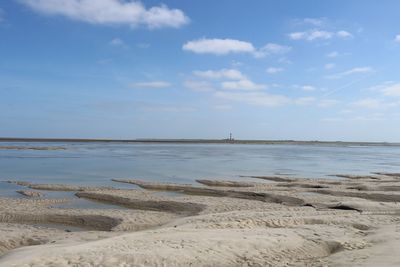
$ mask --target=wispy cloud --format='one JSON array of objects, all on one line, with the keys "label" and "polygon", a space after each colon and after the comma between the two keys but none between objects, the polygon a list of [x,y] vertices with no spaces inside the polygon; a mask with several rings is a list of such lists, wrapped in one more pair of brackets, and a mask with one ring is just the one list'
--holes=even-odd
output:
[{"label": "wispy cloud", "polygon": [[292,21],[292,25],[295,26],[299,26],[310,25],[316,27],[320,27],[328,23],[328,19],[323,17],[319,18],[314,18],[308,17],[310,18],[293,19]]},{"label": "wispy cloud", "polygon": [[271,55],[274,55],[285,54],[291,51],[292,48],[289,46],[282,45],[271,43],[269,43],[267,44],[256,51],[254,52],[254,56],[257,57],[263,57]]},{"label": "wispy cloud", "polygon": [[289,103],[290,99],[287,96],[270,94],[263,92],[235,92],[223,91],[219,91],[214,94],[218,98],[231,101],[240,102],[247,104],[256,106],[269,107],[276,107],[284,105]]},{"label": "wispy cloud", "polygon": [[311,85],[307,85],[307,84],[305,85],[293,85],[292,87],[296,89],[299,89],[305,91],[315,91],[316,89],[316,87]]},{"label": "wispy cloud", "polygon": [[300,87],[302,90],[307,91],[314,91],[317,89],[313,86],[309,85],[304,85]]},{"label": "wispy cloud", "polygon": [[236,90],[259,90],[267,88],[267,85],[263,84],[257,84],[252,81],[247,79],[243,79],[243,80],[234,81],[230,81],[222,82],[221,86],[223,89]]},{"label": "wispy cloud", "polygon": [[338,57],[347,56],[351,55],[352,54],[348,52],[344,52],[342,53],[337,51],[333,51],[328,53],[327,52],[326,57],[333,59]]},{"label": "wispy cloud", "polygon": [[108,43],[112,46],[116,47],[127,48],[128,46],[122,39],[118,38],[115,38],[113,39]]},{"label": "wispy cloud", "polygon": [[207,92],[214,91],[214,87],[211,83],[207,81],[202,81],[188,80],[183,83],[183,85],[184,87],[193,91],[198,92]]},{"label": "wispy cloud", "polygon": [[275,94],[271,94],[266,92],[258,91],[252,91],[248,92],[242,91],[217,91],[215,94],[216,97],[224,100],[237,102],[242,103],[253,106],[268,107],[268,108],[284,106],[288,105],[303,106],[307,106],[311,105],[317,101],[317,99],[313,97],[307,97],[291,98],[284,95]]},{"label": "wispy cloud", "polygon": [[322,26],[324,24],[325,18],[304,18],[303,21],[304,24],[310,24],[316,26]]},{"label": "wispy cloud", "polygon": [[333,107],[334,106],[338,104],[339,102],[338,100],[334,99],[323,99],[318,103],[318,107],[325,108]]},{"label": "wispy cloud", "polygon": [[152,81],[148,82],[141,82],[131,83],[128,87],[141,89],[152,88],[156,88],[154,89],[161,88],[167,88],[173,86],[169,83],[164,81]]},{"label": "wispy cloud", "polygon": [[[335,117],[325,118],[321,119],[322,122],[331,123],[353,122],[364,122],[379,121],[383,121],[388,119],[388,117],[381,113],[372,113],[367,116],[363,116],[361,115],[349,117],[350,116],[342,117]],[[398,118],[394,117],[393,117],[389,119],[392,120],[398,120]]]},{"label": "wispy cloud", "polygon": [[289,52],[291,49],[291,47],[277,44],[270,43],[258,49],[250,42],[233,39],[211,39],[201,38],[203,39],[193,40],[186,43],[182,46],[182,50],[193,52],[199,54],[208,54],[221,55],[234,54],[245,53],[250,54],[256,57],[264,57],[269,55],[278,54],[283,54]]},{"label": "wispy cloud", "polygon": [[396,97],[400,97],[400,83],[390,82],[385,82],[385,83],[378,85],[375,86],[371,88],[370,89],[374,91],[380,91],[383,95],[387,96]]},{"label": "wispy cloud", "polygon": [[194,75],[202,78],[213,79],[226,79],[239,80],[246,79],[246,76],[239,71],[240,70],[232,69],[222,69],[220,70],[214,70],[198,71],[194,71],[193,73]]},{"label": "wispy cloud", "polygon": [[312,97],[299,97],[301,98],[294,99],[293,102],[296,105],[302,106],[306,106],[310,105],[316,101],[316,98]]},{"label": "wispy cloud", "polygon": [[352,38],[353,36],[352,34],[347,31],[342,30],[337,32],[336,31],[336,36],[342,38]]},{"label": "wispy cloud", "polygon": [[[336,88],[332,90],[327,91],[323,96],[326,97],[338,92],[342,91],[343,90],[351,87],[360,82],[364,80],[369,76],[367,75],[360,79],[354,80],[340,87]],[[326,77],[329,78],[331,77]]]},{"label": "wispy cloud", "polygon": [[396,43],[400,43],[400,34],[398,35],[396,35],[394,39],[394,40]]},{"label": "wispy cloud", "polygon": [[284,68],[276,67],[270,67],[266,69],[266,72],[269,74],[277,74],[284,71]]},{"label": "wispy cloud", "polygon": [[328,70],[335,68],[336,64],[332,63],[328,63],[324,65],[324,67],[327,71]]},{"label": "wispy cloud", "polygon": [[333,34],[332,32],[323,31],[317,30],[311,30],[313,31],[303,32],[295,32],[291,33],[288,35],[290,39],[295,40],[304,40],[311,41],[321,39],[328,39],[332,38]]},{"label": "wispy cloud", "polygon": [[331,51],[333,52],[328,53],[326,56],[330,58],[335,58],[339,56],[340,55],[339,52],[335,51]]},{"label": "wispy cloud", "polygon": [[398,106],[398,103],[385,101],[381,99],[371,98],[363,98],[365,99],[361,99],[350,104],[354,107],[361,108],[376,109],[380,109],[385,108],[394,107]]},{"label": "wispy cloud", "polygon": [[358,74],[369,74],[374,72],[374,69],[370,67],[355,67],[357,68],[350,69],[350,70],[335,74],[334,75],[326,76],[326,78],[331,79],[337,79],[351,75]]},{"label": "wispy cloud", "polygon": [[74,20],[87,22],[92,24],[115,25],[129,25],[134,27],[143,25],[152,28],[158,28],[169,27],[178,28],[188,23],[189,19],[180,9],[170,9],[165,5],[155,6],[147,9],[140,1],[107,0],[94,1],[86,0],[16,0],[40,13],[48,15],[60,15]]},{"label": "wispy cloud", "polygon": [[346,31],[342,30],[335,32],[313,29],[313,30],[298,32],[289,33],[288,35],[290,39],[295,40],[304,40],[309,41],[326,40],[331,39],[335,37],[344,39],[346,38],[350,38],[354,35]]}]

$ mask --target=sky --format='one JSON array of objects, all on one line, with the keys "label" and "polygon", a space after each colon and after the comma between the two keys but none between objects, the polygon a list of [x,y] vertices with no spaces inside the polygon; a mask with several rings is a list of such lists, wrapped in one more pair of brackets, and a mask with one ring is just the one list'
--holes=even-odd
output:
[{"label": "sky", "polygon": [[8,0],[0,2],[0,137],[109,138],[227,138],[230,132],[238,139],[373,141],[400,142],[400,0],[306,0],[302,1],[284,0],[221,0],[217,1],[151,0],[147,1],[109,0]]}]

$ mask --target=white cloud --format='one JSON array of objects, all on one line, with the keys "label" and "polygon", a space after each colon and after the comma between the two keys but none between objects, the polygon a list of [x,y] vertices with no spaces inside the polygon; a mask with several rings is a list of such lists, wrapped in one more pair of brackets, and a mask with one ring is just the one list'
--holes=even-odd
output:
[{"label": "white cloud", "polygon": [[247,79],[242,79],[244,80],[232,81],[221,82],[221,86],[223,89],[236,90],[259,90],[267,88],[267,85],[263,84],[257,84]]},{"label": "white cloud", "polygon": [[305,18],[304,20],[303,18],[303,23],[308,24],[310,24],[316,26],[320,26],[324,23],[324,19],[320,18],[319,19],[313,18]]},{"label": "white cloud", "polygon": [[309,41],[324,40],[332,39],[333,37],[344,38],[348,38],[352,37],[352,34],[348,32],[343,30],[336,32],[334,32],[314,29],[312,30],[301,32],[297,32],[289,33],[288,35],[290,39],[295,40],[305,40]]},{"label": "white cloud", "polygon": [[[380,121],[387,120],[388,118],[384,114],[380,113],[373,113],[366,116],[356,116],[348,117],[350,116],[343,117],[339,117],[325,118],[320,121],[327,122],[334,122],[332,123],[339,122],[361,122]],[[393,120],[393,119],[394,118],[390,119]]]},{"label": "white cloud", "polygon": [[335,68],[336,65],[333,63],[328,63],[324,65],[324,68],[328,70],[331,69]]},{"label": "white cloud", "polygon": [[381,108],[384,104],[382,100],[380,100],[373,98],[366,98],[359,100],[352,103],[352,106],[360,108],[370,108],[372,109]]},{"label": "white cloud", "polygon": [[284,68],[275,67],[271,67],[269,68],[265,71],[269,74],[276,74],[284,71]]},{"label": "white cloud", "polygon": [[326,56],[330,58],[335,58],[339,56],[340,55],[337,51],[333,51],[333,52],[328,53]]},{"label": "white cloud", "polygon": [[251,43],[232,39],[203,39],[198,40],[190,41],[183,45],[183,50],[189,51],[200,54],[205,54],[210,53],[208,54],[225,55],[231,53],[255,53],[255,48]]},{"label": "white cloud", "polygon": [[120,47],[128,47],[127,45],[122,39],[118,38],[114,38],[114,39],[109,42],[109,43],[111,46]]},{"label": "white cloud", "polygon": [[129,25],[134,27],[143,25],[152,28],[172,27],[175,28],[181,27],[189,22],[188,17],[180,9],[170,9],[165,5],[155,6],[147,9],[141,2],[137,1],[109,0],[24,0],[17,0],[21,3],[28,6],[38,12],[48,15],[60,15],[74,20],[87,22],[93,24],[116,25]]},{"label": "white cloud", "polygon": [[201,38],[203,39],[193,40],[188,42],[184,44],[182,48],[183,50],[193,52],[199,54],[209,54],[222,55],[244,53],[251,54],[256,57],[264,57],[269,55],[278,54],[283,54],[289,52],[291,49],[291,47],[277,44],[269,43],[257,50],[252,43],[244,41],[232,39],[211,39]]},{"label": "white cloud", "polygon": [[185,88],[198,92],[207,92],[214,91],[213,85],[210,83],[206,81],[198,81],[188,80],[183,83]]},{"label": "white cloud", "polygon": [[316,30],[310,30],[312,31],[304,32],[297,32],[291,33],[289,34],[289,38],[293,40],[303,40],[312,41],[320,39],[330,39],[333,37],[333,33],[332,32]]},{"label": "white cloud", "polygon": [[347,76],[355,74],[366,74],[373,73],[374,71],[374,69],[370,67],[358,67],[354,68],[344,72],[338,73],[334,75],[327,76],[326,78],[331,79],[338,79]]},{"label": "white cloud", "polygon": [[235,69],[222,69],[220,70],[216,70],[198,71],[194,71],[193,73],[194,75],[202,78],[213,79],[222,79],[241,80],[246,79],[246,76],[244,75],[239,71]]},{"label": "white cloud", "polygon": [[232,101],[245,103],[250,105],[268,107],[276,107],[284,105],[290,103],[290,99],[285,96],[281,95],[276,95],[270,94],[263,92],[234,92],[220,91],[215,93],[215,97],[222,99]]},{"label": "white cloud", "polygon": [[254,52],[254,56],[257,57],[264,57],[269,55],[284,54],[288,53],[292,48],[288,46],[287,46],[271,43],[266,44],[266,45]]},{"label": "white cloud", "polygon": [[338,104],[339,102],[338,100],[332,99],[325,99],[321,100],[318,104],[318,106],[322,108],[326,108],[334,106]]},{"label": "white cloud", "polygon": [[380,90],[382,91],[384,95],[389,96],[393,96],[400,97],[400,83],[396,83],[398,84],[392,84],[384,87]]},{"label": "white cloud", "polygon": [[357,67],[355,68],[354,68],[342,73],[342,75],[346,76],[349,75],[360,73],[369,73],[373,72],[373,69],[370,67]]},{"label": "white cloud", "polygon": [[354,102],[353,101],[352,106],[360,108],[377,109],[395,106],[395,104],[393,103],[388,103],[382,100],[373,98],[366,98]]},{"label": "white cloud", "polygon": [[150,82],[143,82],[131,83],[129,86],[132,88],[146,89],[147,88],[167,88],[173,86],[169,83],[164,81],[152,81]]},{"label": "white cloud", "polygon": [[304,91],[314,91],[317,89],[313,86],[309,85],[294,85],[292,86],[296,89],[300,89]]},{"label": "white cloud", "polygon": [[255,91],[247,92],[240,91],[240,92],[234,91],[236,92],[228,91],[219,91],[215,93],[215,97],[225,100],[239,102],[254,106],[269,107],[277,107],[291,104],[299,106],[306,106],[310,105],[317,100],[313,97],[304,97],[296,98],[292,99],[286,96],[282,95],[272,94],[264,92]]},{"label": "white cloud", "polygon": [[338,37],[343,38],[352,38],[353,36],[352,34],[347,31],[341,30],[342,31],[338,31],[336,34]]},{"label": "white cloud", "polygon": [[296,19],[292,20],[293,27],[294,26],[298,26],[311,25],[316,27],[320,27],[327,23],[328,22],[327,18],[323,17],[319,18],[308,18]]},{"label": "white cloud", "polygon": [[400,34],[398,35],[396,35],[394,41],[398,43],[400,43]]},{"label": "white cloud", "polygon": [[317,89],[313,86],[309,85],[304,85],[300,87],[302,90],[307,91],[314,91]]},{"label": "white cloud", "polygon": [[239,67],[243,65],[243,63],[239,61],[233,60],[231,62],[231,66],[235,67]]},{"label": "white cloud", "polygon": [[307,106],[315,102],[317,100],[313,97],[301,97],[293,100],[294,104],[302,106]]},{"label": "white cloud", "polygon": [[293,62],[287,58],[285,57],[280,58],[278,59],[278,63],[285,64],[293,64]]},{"label": "white cloud", "polygon": [[298,40],[305,39],[307,37],[307,33],[305,32],[294,32],[289,34],[288,33],[289,38],[293,40]]}]

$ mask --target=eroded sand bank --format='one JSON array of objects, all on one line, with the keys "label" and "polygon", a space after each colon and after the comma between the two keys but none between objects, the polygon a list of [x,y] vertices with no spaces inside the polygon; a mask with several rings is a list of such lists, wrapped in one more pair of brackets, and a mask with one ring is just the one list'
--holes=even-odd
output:
[{"label": "eroded sand bank", "polygon": [[[253,181],[199,180],[199,186],[147,182],[134,179],[114,179],[114,181],[135,184],[143,189],[123,189],[44,185],[37,186],[28,182],[14,182],[20,185],[36,189],[76,191],[78,197],[125,207],[124,209],[69,209],[55,208],[53,204],[69,200],[34,198],[16,199],[0,197],[0,266],[220,266],[400,266],[400,255],[396,251],[400,244],[400,209],[399,198],[400,174],[377,173],[363,176],[341,175],[339,180],[321,179],[297,179],[289,177],[265,176],[252,177]],[[172,191],[178,194],[163,194],[159,192]]]}]

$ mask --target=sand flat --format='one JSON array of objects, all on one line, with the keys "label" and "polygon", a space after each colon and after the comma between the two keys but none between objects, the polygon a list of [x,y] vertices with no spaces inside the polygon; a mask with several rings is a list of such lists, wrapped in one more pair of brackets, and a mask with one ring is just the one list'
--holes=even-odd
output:
[{"label": "sand flat", "polygon": [[[201,186],[155,183],[149,183],[132,179],[120,180],[141,186],[145,189],[77,188],[77,196],[127,207],[123,209],[60,209],[51,207],[53,199],[18,199],[0,198],[0,266],[157,266],[399,266],[400,256],[393,249],[400,246],[400,205],[397,200],[400,192],[395,187],[400,185],[397,174],[384,173],[347,178],[339,180],[319,179],[298,179],[276,176],[271,183],[256,182],[269,176],[257,177],[249,184],[224,180],[208,180]],[[78,232],[68,232],[56,228],[38,227],[38,223],[66,224],[83,228]],[[178,195],[159,194],[158,191],[179,191]],[[66,190],[75,189],[66,185]]]}]

